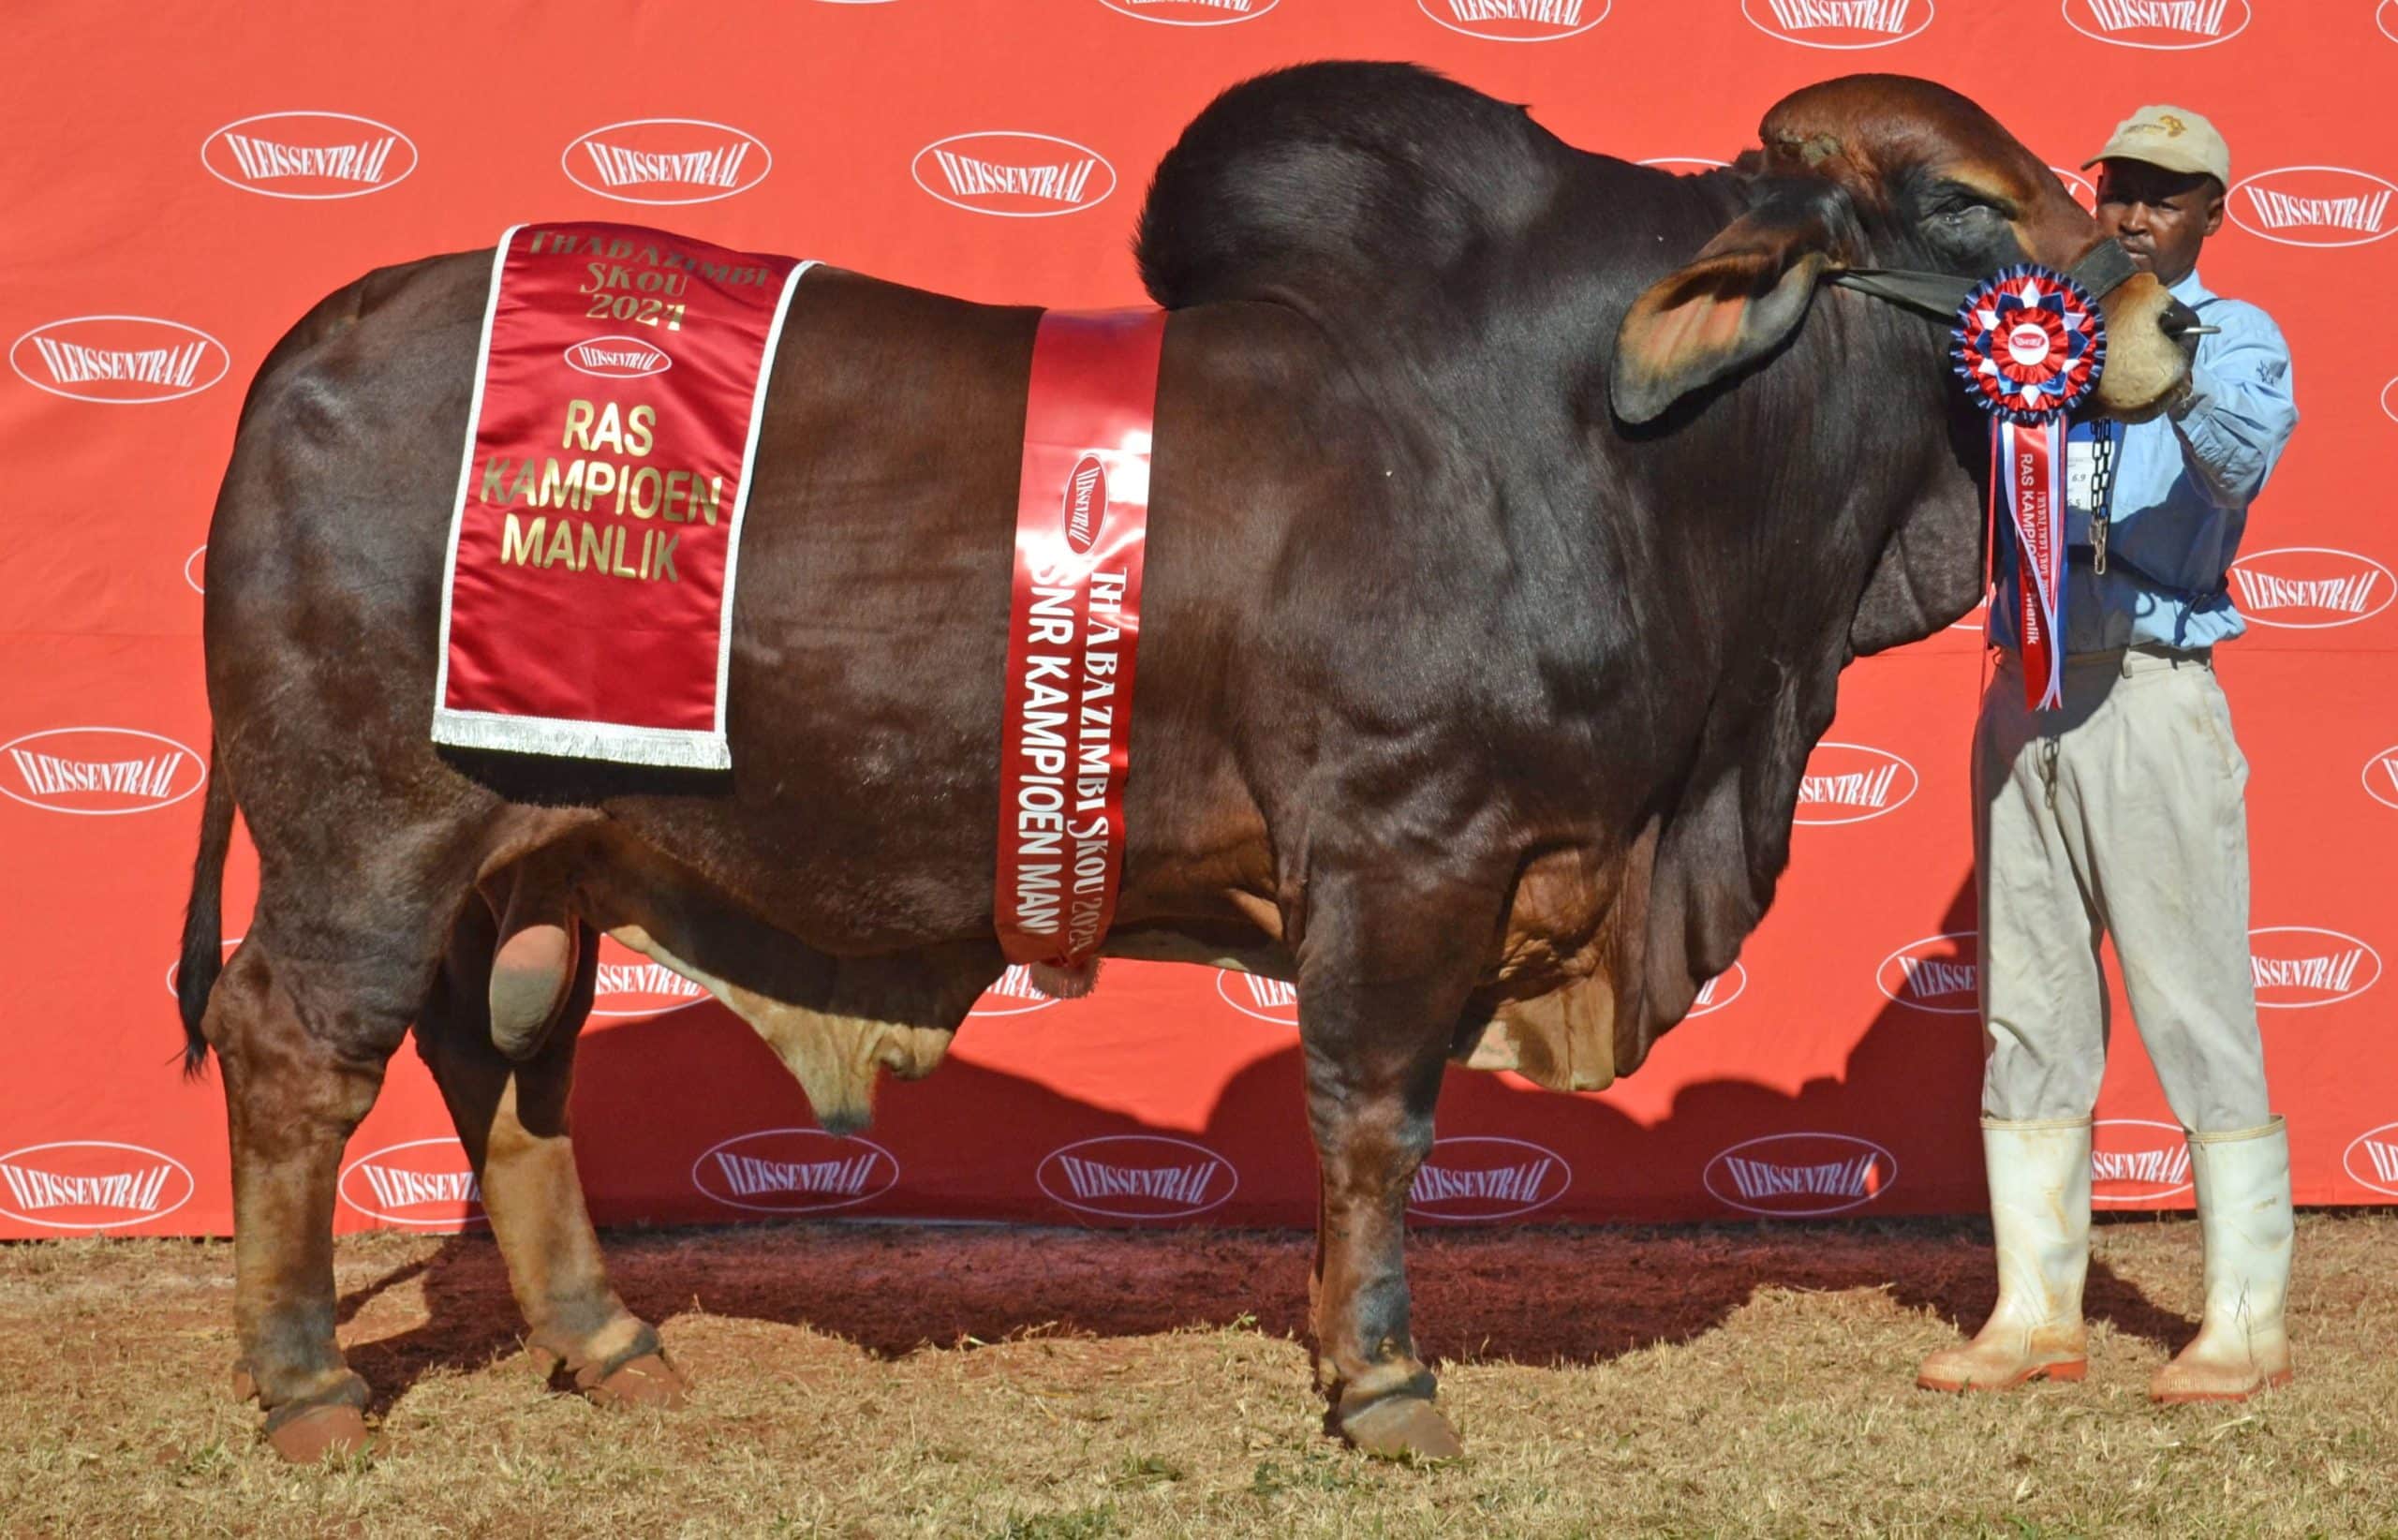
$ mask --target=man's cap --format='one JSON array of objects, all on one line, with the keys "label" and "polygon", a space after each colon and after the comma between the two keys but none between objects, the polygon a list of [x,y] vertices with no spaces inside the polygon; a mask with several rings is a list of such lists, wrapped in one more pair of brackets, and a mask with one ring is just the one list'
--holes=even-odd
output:
[{"label": "man's cap", "polygon": [[2227,188],[2230,185],[2228,148],[2221,136],[2205,116],[2169,104],[2143,107],[2118,125],[2103,150],[2083,164],[2084,168],[2113,158],[2137,160],[2179,172],[2209,174]]}]

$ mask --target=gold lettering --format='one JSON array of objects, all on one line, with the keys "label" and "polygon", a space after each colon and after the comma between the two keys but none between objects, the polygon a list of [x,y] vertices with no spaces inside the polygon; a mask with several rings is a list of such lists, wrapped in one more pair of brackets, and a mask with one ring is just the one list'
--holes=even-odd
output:
[{"label": "gold lettering", "polygon": [[652,406],[635,406],[629,415],[625,452],[636,457],[647,457],[653,444],[652,429],[656,421],[656,410]]},{"label": "gold lettering", "polygon": [[553,567],[563,559],[571,570],[581,570],[576,560],[571,528],[569,521],[562,519],[555,530],[550,547],[542,563],[545,568]]},{"label": "gold lettering", "polygon": [[517,514],[511,511],[506,515],[501,559],[503,564],[542,565],[541,540],[546,521],[545,515],[532,518],[529,526],[520,530]]},{"label": "gold lettering", "polygon": [[531,459],[518,462],[519,474],[506,500],[511,503],[530,500],[531,495],[538,486],[537,474]]},{"label": "gold lettering", "polygon": [[574,566],[577,570],[592,570],[604,573],[608,570],[610,555],[606,530],[601,526],[585,522],[583,526],[580,558]]},{"label": "gold lettering", "polygon": [[668,581],[680,583],[672,559],[673,549],[680,536],[659,531],[657,559],[657,572]]},{"label": "gold lettering", "polygon": [[722,477],[711,475],[704,497],[698,493],[696,473],[692,504],[707,525],[714,526],[718,523],[718,511],[723,493]]},{"label": "gold lettering", "polygon": [[622,526],[613,526],[611,533],[614,536],[612,562],[608,570],[613,575],[628,578],[639,578],[641,573],[624,564],[625,538],[627,531]]},{"label": "gold lettering", "polygon": [[570,400],[567,407],[562,448],[592,449],[588,435],[597,411],[596,404],[586,399],[575,398]]},{"label": "gold lettering", "polygon": [[691,474],[688,470],[676,470],[667,473],[661,513],[668,522],[684,522],[684,518],[675,511],[678,500],[688,501]]},{"label": "gold lettering", "polygon": [[507,458],[494,455],[487,460],[478,499],[484,503],[491,503],[498,491],[507,467],[510,463]]},{"label": "gold lettering", "polygon": [[[661,487],[665,477],[654,466],[644,466],[632,473],[630,501],[632,513],[638,518],[648,519],[656,515],[662,501]],[[645,486],[650,495],[645,507],[643,493]]]},{"label": "gold lettering", "polygon": [[612,461],[597,460],[589,463],[585,481],[585,498],[582,506],[587,510],[605,493],[620,488],[619,467]]}]

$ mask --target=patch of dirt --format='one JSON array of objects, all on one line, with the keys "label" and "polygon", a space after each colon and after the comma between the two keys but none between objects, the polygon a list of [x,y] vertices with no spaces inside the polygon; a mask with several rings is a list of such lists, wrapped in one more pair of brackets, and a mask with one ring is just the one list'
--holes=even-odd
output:
[{"label": "patch of dirt", "polygon": [[0,1530],[27,1533],[995,1534],[1701,1533],[2398,1533],[2398,1360],[2388,1350],[2398,1294],[2398,1214],[2303,1215],[2292,1303],[2298,1385],[2243,1407],[2151,1408],[2146,1375],[2196,1328],[2198,1233],[2185,1219],[2131,1218],[2099,1225],[2088,1299],[2095,1329],[2090,1382],[1990,1398],[1938,1398],[1911,1388],[1916,1360],[1984,1314],[1994,1294],[1985,1225],[1946,1222],[1419,1232],[1411,1250],[1417,1326],[1471,1458],[1438,1470],[1376,1465],[1325,1439],[1302,1336],[1310,1237],[1282,1234],[1098,1232],[822,1223],[606,1236],[618,1291],[653,1322],[697,1387],[685,1412],[608,1414],[548,1390],[526,1354],[497,1252],[486,1236],[356,1236],[336,1247],[343,1344],[374,1386],[383,1442],[376,1456],[343,1468],[295,1472],[275,1462],[226,1387],[232,1351],[230,1247],[218,1243],[86,1240],[0,1246]]}]

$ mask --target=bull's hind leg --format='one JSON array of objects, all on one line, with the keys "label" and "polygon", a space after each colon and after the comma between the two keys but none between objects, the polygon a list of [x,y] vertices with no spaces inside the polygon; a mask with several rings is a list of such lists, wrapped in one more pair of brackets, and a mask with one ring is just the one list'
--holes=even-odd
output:
[{"label": "bull's hind leg", "polygon": [[461,915],[417,1034],[419,1048],[437,1082],[481,1185],[483,1206],[497,1240],[536,1353],[601,1405],[679,1404],[685,1388],[652,1327],[630,1312],[611,1287],[585,1205],[572,1150],[568,1108],[577,1036],[593,1000],[598,953],[595,937],[585,933],[569,955],[579,959],[558,1014],[530,1057],[514,1063],[494,1043],[491,1000],[496,934],[489,909],[473,903]]},{"label": "bull's hind leg", "polygon": [[202,1029],[219,1057],[229,1112],[235,1219],[237,1390],[256,1396],[266,1412],[269,1441],[287,1458],[303,1461],[364,1446],[367,1385],[347,1367],[336,1342],[332,1225],[340,1159],[348,1137],[374,1103],[390,1056],[405,1033],[413,1005],[404,978],[326,958],[318,933],[283,933],[265,910],[212,993]]},{"label": "bull's hind leg", "polygon": [[1319,1378],[1329,1399],[1331,1428],[1366,1452],[1387,1457],[1448,1458],[1462,1453],[1457,1435],[1434,1404],[1435,1377],[1414,1352],[1404,1264],[1404,1213],[1409,1189],[1433,1141],[1433,1110],[1457,1021],[1492,933],[1499,899],[1467,883],[1443,889],[1416,878],[1312,877],[1307,927],[1299,948],[1300,1027],[1310,1122],[1322,1169],[1318,1251],[1310,1295]]}]

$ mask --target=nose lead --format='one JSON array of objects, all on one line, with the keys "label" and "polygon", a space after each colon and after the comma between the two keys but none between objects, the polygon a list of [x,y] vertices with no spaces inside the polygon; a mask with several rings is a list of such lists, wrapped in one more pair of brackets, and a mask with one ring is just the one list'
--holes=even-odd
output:
[{"label": "nose lead", "polygon": [[2195,311],[2176,299],[2159,317],[2158,325],[2169,339],[2179,341],[2184,338],[2213,334],[2219,332],[2219,328],[2203,324]]}]

